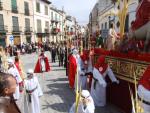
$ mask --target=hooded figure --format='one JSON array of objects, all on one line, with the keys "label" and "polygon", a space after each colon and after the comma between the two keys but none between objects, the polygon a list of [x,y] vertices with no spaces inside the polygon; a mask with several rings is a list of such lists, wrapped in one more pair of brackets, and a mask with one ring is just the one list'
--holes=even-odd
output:
[{"label": "hooded figure", "polygon": [[46,72],[50,71],[50,66],[48,60],[48,59],[44,53],[45,52],[42,52],[39,57],[37,63],[35,67],[34,73],[39,73]]},{"label": "hooded figure", "polygon": [[74,54],[70,55],[69,60],[69,67],[68,65],[69,69],[69,73],[68,76],[69,82],[69,86],[70,88],[74,88],[75,81],[75,77],[76,75],[78,62],[77,59],[77,50],[75,49],[74,48],[73,53]]},{"label": "hooded figure", "polygon": [[27,112],[26,110],[26,113],[40,113],[40,106],[39,97],[43,95],[43,93],[41,89],[40,85],[38,81],[38,79],[36,76],[35,77],[32,69],[29,69],[27,73],[27,79],[25,81],[26,97],[26,101],[25,108],[27,109],[24,109],[29,111]]},{"label": "hooded figure", "polygon": [[142,107],[144,110],[144,112],[142,113],[149,113],[150,111],[150,67],[149,65],[145,72],[141,78],[139,82],[138,89],[138,95],[140,100],[142,100]]},{"label": "hooded figure", "polygon": [[93,73],[93,79],[91,89],[91,95],[94,101],[96,107],[97,106],[105,106],[106,104],[106,88],[107,84],[105,80],[106,75],[108,75],[112,82],[114,82],[119,83],[119,82],[116,78],[114,74],[111,69],[107,63],[105,63],[105,56],[100,56],[97,61],[96,65],[94,66]]},{"label": "hooded figure", "polygon": [[13,60],[12,59],[8,59],[8,73],[13,75],[15,77],[17,84],[16,91],[13,95],[15,100],[18,100],[20,97],[19,85],[22,81],[22,79],[19,73],[19,72],[16,67]]},{"label": "hooded figure", "polygon": [[[94,113],[95,108],[93,100],[88,90],[82,90],[81,95],[81,99],[79,103],[78,109],[78,113]],[[76,103],[74,103],[71,108],[69,112],[70,113],[75,113],[75,106],[76,108],[75,104]]]},{"label": "hooded figure", "polygon": [[89,51],[88,50],[84,50],[82,55],[81,56],[81,60],[82,64],[81,62],[82,66],[81,64],[81,70],[85,73],[82,75],[80,75],[80,82],[82,82],[82,89],[87,89],[88,88],[87,85],[88,85],[87,82],[88,77],[91,78],[93,69],[92,64],[92,63],[91,59],[89,55]]}]

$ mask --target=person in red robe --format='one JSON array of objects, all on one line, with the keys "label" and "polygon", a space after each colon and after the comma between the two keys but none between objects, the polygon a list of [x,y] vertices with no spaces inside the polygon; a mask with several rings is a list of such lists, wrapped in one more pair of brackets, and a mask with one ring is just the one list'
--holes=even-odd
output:
[{"label": "person in red robe", "polygon": [[73,53],[74,54],[70,55],[69,60],[69,67],[68,65],[69,69],[69,73],[68,77],[69,81],[69,87],[73,89],[74,87],[75,82],[75,78],[77,70],[77,55],[76,57],[77,54],[75,49],[74,48]]},{"label": "person in red robe", "polygon": [[144,110],[144,112],[142,113],[149,113],[150,111],[150,67],[149,65],[141,78],[139,82],[138,89],[138,95],[140,100],[142,100],[142,107]]},{"label": "person in red robe", "polygon": [[[15,58],[15,62],[14,63],[19,73],[21,78],[22,78],[22,80],[26,79],[25,78],[23,74],[20,66],[19,57],[17,55]],[[24,82],[23,81],[21,82],[19,84],[19,88],[21,94],[23,91],[24,86]]]},{"label": "person in red robe", "polygon": [[50,66],[48,60],[48,59],[44,54],[44,52],[42,52],[39,57],[34,70],[34,73],[36,73],[49,72],[50,70]]}]

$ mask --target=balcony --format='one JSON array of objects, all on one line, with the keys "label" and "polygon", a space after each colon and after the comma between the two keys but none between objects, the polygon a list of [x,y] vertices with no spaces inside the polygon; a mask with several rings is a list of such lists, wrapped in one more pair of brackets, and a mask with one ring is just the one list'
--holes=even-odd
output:
[{"label": "balcony", "polygon": [[18,13],[18,8],[16,7],[12,7],[12,13]]},{"label": "balcony", "polygon": [[51,34],[56,35],[60,32],[60,29],[58,28],[52,28],[51,33]]},{"label": "balcony", "polygon": [[0,0],[0,10],[3,10],[3,4]]},{"label": "balcony", "polygon": [[25,11],[25,15],[28,16],[30,15],[29,10],[30,9],[28,9],[23,10]]},{"label": "balcony", "polygon": [[0,33],[4,33],[8,32],[8,26],[0,25]]},{"label": "balcony", "polygon": [[45,33],[49,33],[49,28],[45,28]]},{"label": "balcony", "polygon": [[20,33],[22,28],[23,27],[16,26],[12,26],[12,32],[15,33]]},{"label": "balcony", "polygon": [[24,29],[25,33],[31,33],[33,31],[32,28],[33,27],[25,27],[25,31]]}]

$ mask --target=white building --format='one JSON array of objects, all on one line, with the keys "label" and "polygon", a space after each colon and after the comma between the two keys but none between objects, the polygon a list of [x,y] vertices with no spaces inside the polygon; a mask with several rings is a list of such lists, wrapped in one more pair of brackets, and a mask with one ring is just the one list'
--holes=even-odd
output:
[{"label": "white building", "polygon": [[50,8],[50,13],[51,27],[51,41],[56,42],[64,41],[64,33],[65,23],[65,19],[66,15],[64,11],[60,10],[59,11],[56,7],[52,6]]},{"label": "white building", "polygon": [[50,23],[51,25],[50,18],[50,9],[49,9],[51,2],[48,0],[31,0],[33,1],[33,5],[34,13],[33,12],[34,17],[33,15],[34,21],[34,28],[35,34],[34,36],[35,42],[45,42],[50,40]]},{"label": "white building", "polygon": [[[98,0],[99,14],[98,13],[99,18],[98,21],[100,30],[102,30],[102,34],[105,38],[107,36],[110,23],[113,22],[114,22],[116,26],[115,27],[117,32],[119,32],[119,24],[118,17],[113,15],[109,15],[113,12],[115,12],[118,7],[118,6],[113,4],[111,0]],[[131,23],[135,18],[136,9],[138,5],[138,0],[132,0],[130,4],[128,9],[128,13],[126,19],[125,30],[127,33],[129,29],[131,25],[130,25]],[[119,5],[120,8],[122,8],[122,1]]]},{"label": "white building", "polygon": [[66,26],[67,34],[70,38],[71,39],[75,37],[77,28],[76,23],[76,18],[75,18],[71,16],[66,16]]},{"label": "white building", "polygon": [[[33,41],[33,28],[32,30],[33,22],[33,13],[32,6],[33,8],[32,1],[30,0],[6,0],[4,1],[0,0],[0,45],[6,45],[13,44],[18,45],[24,43]],[[14,41],[10,41],[10,37],[13,37]]]}]

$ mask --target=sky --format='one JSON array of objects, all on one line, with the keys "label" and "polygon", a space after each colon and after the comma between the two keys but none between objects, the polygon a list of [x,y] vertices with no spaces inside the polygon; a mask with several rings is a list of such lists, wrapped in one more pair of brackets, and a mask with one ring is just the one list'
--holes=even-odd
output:
[{"label": "sky", "polygon": [[76,17],[78,23],[82,25],[86,25],[88,23],[89,19],[89,15],[93,8],[97,0],[50,0],[54,6],[55,6],[59,9],[62,9],[63,6],[65,11],[68,15],[70,15],[74,17]]}]

